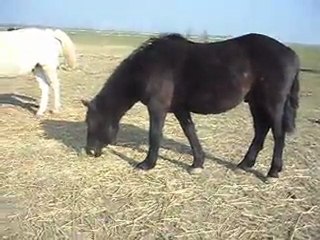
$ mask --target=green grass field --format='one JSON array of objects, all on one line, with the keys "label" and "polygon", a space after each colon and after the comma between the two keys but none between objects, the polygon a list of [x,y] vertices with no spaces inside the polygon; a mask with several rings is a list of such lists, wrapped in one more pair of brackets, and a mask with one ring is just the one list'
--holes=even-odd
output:
[{"label": "green grass field", "polygon": [[[144,159],[148,145],[148,116],[145,107],[139,103],[134,106],[122,120],[117,145],[108,147],[102,157],[95,159],[79,154],[85,143],[84,107],[80,104],[80,99],[94,96],[119,62],[148,36],[104,36],[92,33],[78,33],[70,35],[77,46],[79,65],[74,71],[60,70],[62,102],[62,112],[56,115],[47,114],[41,119],[36,119],[33,114],[21,101],[10,97],[11,92],[39,100],[40,91],[36,82],[31,75],[14,79],[1,79],[0,86],[0,181],[0,236],[4,239],[156,239],[278,239],[320,239],[320,180],[319,157],[320,125],[312,121],[320,118],[320,74],[301,72],[301,101],[297,122],[297,132],[288,138],[284,156],[284,170],[276,183],[265,183],[264,177],[270,165],[273,142],[270,133],[252,174],[233,172],[234,166],[242,159],[252,138],[252,120],[246,104],[242,104],[229,112],[213,116],[193,115],[201,142],[207,154],[205,169],[200,175],[190,175],[185,168],[193,161],[188,142],[174,117],[169,115],[165,125],[163,141],[157,168],[145,173],[134,171],[132,165]],[[304,68],[320,69],[320,47],[293,45],[300,56]]]}]

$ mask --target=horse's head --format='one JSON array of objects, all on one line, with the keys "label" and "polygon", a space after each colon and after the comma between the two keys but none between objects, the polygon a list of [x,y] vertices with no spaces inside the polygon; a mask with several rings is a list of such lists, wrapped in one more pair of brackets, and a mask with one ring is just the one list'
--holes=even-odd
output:
[{"label": "horse's head", "polygon": [[85,150],[88,155],[97,157],[101,156],[103,147],[105,147],[109,144],[113,143],[115,141],[116,137],[119,127],[119,122],[111,112],[107,110],[103,110],[99,108],[94,100],[93,101],[81,100],[83,105],[87,107],[86,119],[87,131],[87,140]]}]

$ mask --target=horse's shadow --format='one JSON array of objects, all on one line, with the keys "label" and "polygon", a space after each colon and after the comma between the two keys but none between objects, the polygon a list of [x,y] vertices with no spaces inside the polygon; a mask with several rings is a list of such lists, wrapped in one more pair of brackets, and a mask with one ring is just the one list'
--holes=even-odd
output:
[{"label": "horse's shadow", "polygon": [[12,93],[7,93],[3,94],[0,94],[0,105],[11,105],[20,107],[29,111],[34,114],[36,113],[35,107],[36,108],[40,107],[39,106],[36,102],[36,99],[23,95]]},{"label": "horse's shadow", "polygon": [[[54,120],[45,120],[41,123],[47,138],[51,139],[55,139],[61,142],[66,146],[74,150],[79,154],[85,145],[86,129],[85,122],[77,122]],[[145,152],[141,145],[148,145],[148,132],[145,130],[130,124],[126,124],[122,123],[119,131],[115,145],[132,148],[140,152]],[[192,154],[190,146],[187,145],[168,138],[163,137],[161,148],[173,151],[182,154]],[[217,158],[206,152],[206,159],[210,160],[231,170],[237,169],[236,164],[219,158]],[[112,149],[109,151],[118,156],[132,166],[136,166],[137,161],[125,155],[124,153]],[[163,159],[185,169],[188,169],[188,165],[178,160],[170,159],[163,156],[159,156]],[[266,177],[260,172],[254,169],[251,169],[247,171],[253,174],[262,181],[266,181]]]}]

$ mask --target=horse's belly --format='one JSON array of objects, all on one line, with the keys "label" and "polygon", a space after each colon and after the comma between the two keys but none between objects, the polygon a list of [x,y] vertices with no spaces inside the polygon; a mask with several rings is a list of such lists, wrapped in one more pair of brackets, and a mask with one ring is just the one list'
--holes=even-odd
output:
[{"label": "horse's belly", "polygon": [[28,57],[26,53],[18,53],[14,51],[7,52],[1,51],[0,52],[0,77],[7,77],[16,76],[24,74],[30,73],[36,64],[36,63],[30,56]]},{"label": "horse's belly", "polygon": [[233,95],[223,96],[212,95],[206,96],[204,95],[191,97],[189,102],[188,107],[191,112],[202,114],[218,114],[230,110],[238,105],[242,102],[244,97],[243,94],[237,94]]},{"label": "horse's belly", "polygon": [[11,77],[25,74],[30,73],[32,69],[31,67],[24,64],[15,63],[7,62],[1,62],[0,60],[0,77]]}]

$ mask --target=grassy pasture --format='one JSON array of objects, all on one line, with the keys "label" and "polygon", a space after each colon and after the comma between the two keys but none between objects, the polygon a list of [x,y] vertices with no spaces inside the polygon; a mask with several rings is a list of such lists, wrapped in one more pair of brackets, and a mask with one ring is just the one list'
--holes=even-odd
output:
[{"label": "grassy pasture", "polygon": [[[95,95],[117,64],[148,36],[107,36],[90,32],[78,32],[71,35],[78,49],[79,66],[73,71],[60,70],[62,102],[63,106],[62,113],[55,115],[48,114],[41,119],[34,119],[34,109],[25,103],[38,102],[40,94],[36,81],[30,76],[13,79],[0,79],[0,235],[4,239],[208,239],[320,239],[320,171],[319,167],[320,147],[320,125],[313,121],[320,118],[320,74],[307,72],[301,74],[301,101],[297,123],[297,132],[288,138],[284,156],[284,170],[279,180],[272,184],[266,183],[264,177],[270,165],[273,142],[269,133],[264,149],[260,154],[257,164],[251,173],[237,173],[232,170],[246,152],[252,137],[252,121],[247,105],[242,104],[229,112],[214,116],[193,115],[201,141],[207,155],[204,172],[196,176],[189,175],[186,168],[192,161],[188,142],[174,117],[169,115],[166,122],[160,157],[156,168],[146,173],[135,172],[131,166],[144,159],[147,150],[148,116],[144,105],[136,104],[122,120],[117,145],[108,147],[101,158],[95,159],[80,155],[80,149],[85,143],[84,109],[79,99]],[[320,69],[320,47],[313,46],[293,45],[300,56],[304,68]]]}]

